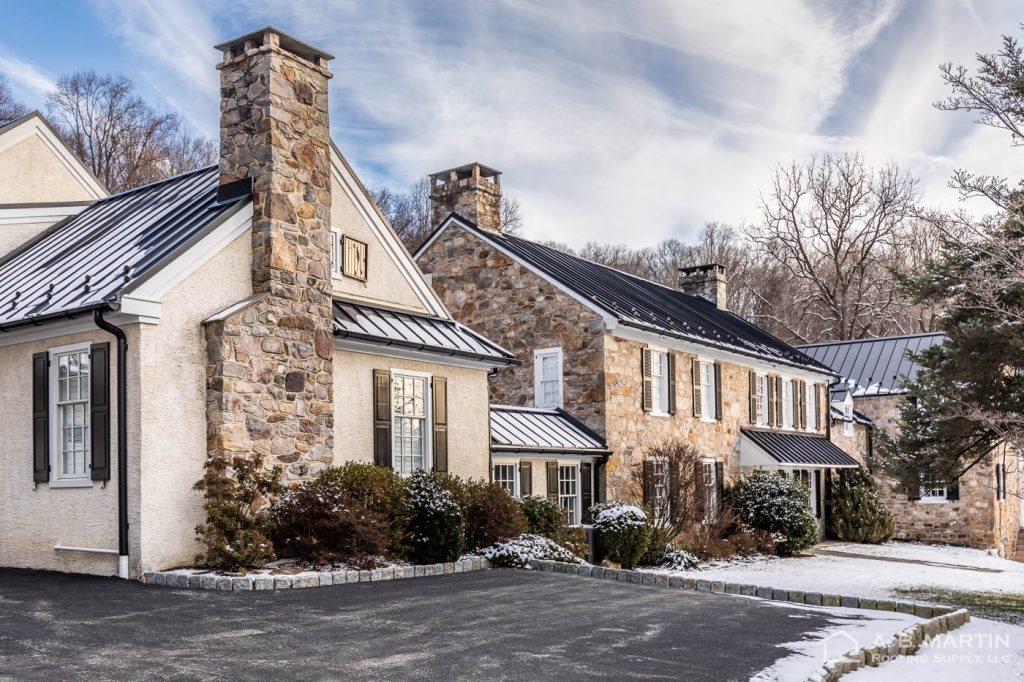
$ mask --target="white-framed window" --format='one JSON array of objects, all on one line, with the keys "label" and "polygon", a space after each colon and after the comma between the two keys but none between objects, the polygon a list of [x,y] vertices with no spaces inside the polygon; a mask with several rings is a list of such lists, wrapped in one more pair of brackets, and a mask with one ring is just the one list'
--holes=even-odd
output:
[{"label": "white-framed window", "polygon": [[651,394],[652,398],[651,413],[665,415],[669,414],[669,379],[668,356],[667,352],[653,349],[650,351],[651,373]]},{"label": "white-framed window", "polygon": [[716,421],[718,416],[717,413],[717,407],[718,403],[715,388],[715,374],[716,368],[713,362],[703,360],[699,362],[699,367],[701,391],[701,419],[705,421]]},{"label": "white-framed window", "polygon": [[807,431],[815,431],[815,427],[816,423],[818,406],[815,397],[816,392],[814,384],[805,384],[806,397],[806,424],[805,426]]},{"label": "white-framed window", "polygon": [[795,407],[794,392],[794,381],[789,379],[784,379],[782,383],[783,384],[782,407],[782,414],[783,418],[782,423],[783,428],[792,429],[795,423],[794,414]]},{"label": "white-framed window", "polygon": [[559,408],[563,406],[563,352],[561,347],[534,350],[535,397],[535,406],[539,408]]},{"label": "white-framed window", "polygon": [[854,418],[852,401],[848,396],[843,405],[844,425],[844,435],[851,438],[854,434]]},{"label": "white-framed window", "polygon": [[418,469],[429,469],[431,465],[431,436],[429,408],[430,374],[401,371],[392,371],[391,389],[392,393],[392,426],[393,438],[392,461],[393,467],[399,474],[408,475]]},{"label": "white-framed window", "polygon": [[767,405],[768,389],[768,377],[765,375],[756,375],[757,384],[756,388],[757,426],[768,426],[768,409]]},{"label": "white-framed window", "polygon": [[343,275],[343,266],[344,262],[342,241],[343,239],[341,233],[331,230],[332,242],[332,275],[339,277]]},{"label": "white-framed window", "polygon": [[671,518],[671,502],[669,494],[669,464],[667,459],[661,458],[649,458],[649,463],[651,480],[650,487],[653,498],[650,502],[656,518]]},{"label": "white-framed window", "polygon": [[718,517],[720,505],[719,494],[720,483],[718,480],[718,467],[715,459],[706,459],[702,461],[704,492],[704,511],[705,515],[704,522],[710,522],[716,520]]},{"label": "white-framed window", "polygon": [[91,485],[91,460],[89,427],[91,410],[90,399],[90,345],[86,343],[50,349],[49,399],[51,459],[51,485]]},{"label": "white-framed window", "polygon": [[565,511],[568,525],[578,525],[580,521],[579,478],[579,465],[558,464],[558,474],[559,504]]},{"label": "white-framed window", "polygon": [[920,502],[937,503],[946,502],[948,493],[947,485],[943,482],[939,481],[934,481],[925,479],[922,483],[920,490]]},{"label": "white-framed window", "polygon": [[513,497],[518,497],[518,474],[517,476],[518,465],[511,463],[499,463],[493,465],[493,482],[498,484],[504,489]]}]

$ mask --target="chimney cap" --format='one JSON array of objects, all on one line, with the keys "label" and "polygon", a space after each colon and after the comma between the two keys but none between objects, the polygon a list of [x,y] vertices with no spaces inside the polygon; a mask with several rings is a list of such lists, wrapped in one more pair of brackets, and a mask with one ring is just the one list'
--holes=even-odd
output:
[{"label": "chimney cap", "polygon": [[707,264],[703,264],[678,268],[679,272],[685,275],[700,273],[718,269],[723,272],[726,270],[725,266],[718,263],[709,263]]},{"label": "chimney cap", "polygon": [[246,42],[252,41],[258,45],[263,45],[265,37],[269,34],[276,34],[278,38],[278,43],[282,49],[295,54],[315,64],[321,59],[327,61],[334,59],[333,55],[310,45],[273,26],[269,25],[265,27],[216,45],[214,49],[221,51],[231,50],[234,54],[242,54]]},{"label": "chimney cap", "polygon": [[431,180],[440,180],[446,183],[453,173],[460,179],[472,176],[474,168],[478,168],[480,176],[486,178],[496,178],[502,174],[500,171],[485,165],[478,162],[472,162],[459,166],[430,174]]}]

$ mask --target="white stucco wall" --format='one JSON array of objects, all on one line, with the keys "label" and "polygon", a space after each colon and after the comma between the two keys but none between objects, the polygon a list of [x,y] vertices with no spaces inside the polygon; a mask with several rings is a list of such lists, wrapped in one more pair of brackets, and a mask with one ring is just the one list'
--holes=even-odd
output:
[{"label": "white stucco wall", "polygon": [[487,370],[472,369],[336,350],[334,357],[335,447],[335,465],[351,461],[373,462],[373,369],[412,370],[446,378],[449,416],[449,472],[464,478],[489,479],[489,423]]},{"label": "white stucco wall", "polygon": [[4,256],[18,246],[27,241],[54,223],[46,222],[44,223],[8,225],[0,225],[0,257]]},{"label": "white stucco wall", "polygon": [[[357,208],[343,186],[335,179],[332,184],[332,198],[331,217],[332,227],[341,233],[368,244],[367,263],[368,278],[365,283],[353,278],[334,276],[333,281],[335,294],[339,296],[362,299],[372,303],[381,303],[426,313],[424,305],[396,263]],[[400,256],[412,260],[402,249]]]},{"label": "white stucco wall", "polygon": [[82,201],[95,198],[68,169],[43,140],[36,136],[30,136],[0,153],[0,204]]}]

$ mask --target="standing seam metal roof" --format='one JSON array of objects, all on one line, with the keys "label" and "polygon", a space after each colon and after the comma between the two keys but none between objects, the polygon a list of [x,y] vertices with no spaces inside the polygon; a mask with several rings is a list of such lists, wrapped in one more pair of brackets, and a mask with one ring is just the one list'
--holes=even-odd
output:
[{"label": "standing seam metal roof", "polygon": [[562,409],[545,409],[492,405],[490,409],[491,441],[493,450],[552,451],[593,451],[599,454],[606,452],[606,445],[601,437],[574,419]]},{"label": "standing seam metal roof", "polygon": [[919,367],[910,356],[930,347],[942,343],[945,337],[941,332],[858,340],[830,342],[801,346],[801,350],[841,375],[841,383],[834,392],[852,391],[854,397],[902,393],[906,391],[901,385],[903,381],[914,382]]},{"label": "standing seam metal roof", "polygon": [[219,178],[217,167],[213,166],[190,172],[99,200],[78,214],[62,220],[0,259],[0,327],[39,318],[82,311],[115,300],[118,294],[191,239],[250,199],[250,194],[240,195],[228,201],[218,201]]},{"label": "standing seam metal roof", "polygon": [[855,460],[828,439],[822,436],[755,429],[741,428],[741,434],[778,462],[784,464],[833,467],[852,467],[859,466]]}]

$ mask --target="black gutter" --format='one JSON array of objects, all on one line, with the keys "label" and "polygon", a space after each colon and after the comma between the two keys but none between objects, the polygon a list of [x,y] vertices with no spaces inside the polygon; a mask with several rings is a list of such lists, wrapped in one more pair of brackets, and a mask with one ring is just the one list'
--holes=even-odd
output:
[{"label": "black gutter", "polygon": [[81,315],[107,307],[106,304],[96,304],[74,309],[43,315],[27,317],[13,322],[0,324],[0,333],[8,332],[22,327],[33,326],[39,326],[44,323],[65,319],[76,319]]},{"label": "black gutter", "polygon": [[103,316],[108,307],[94,309],[94,321],[99,328],[113,335],[117,341],[117,440],[118,482],[118,532],[119,576],[127,579],[127,565],[129,553],[128,493],[127,488],[128,477],[127,436],[127,378],[126,369],[127,339],[123,330],[107,321]]},{"label": "black gutter", "polygon": [[612,452],[607,449],[581,448],[559,447],[541,447],[525,445],[510,445],[492,444],[490,449],[494,452],[528,453],[547,454],[558,454],[560,453],[578,455],[590,455],[601,456],[606,459]]}]

